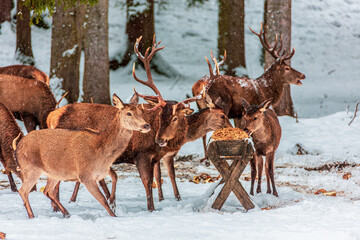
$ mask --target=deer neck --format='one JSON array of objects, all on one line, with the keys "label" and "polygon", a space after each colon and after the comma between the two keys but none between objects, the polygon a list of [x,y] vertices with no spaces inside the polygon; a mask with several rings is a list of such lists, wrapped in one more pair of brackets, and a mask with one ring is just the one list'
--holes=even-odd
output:
[{"label": "deer neck", "polygon": [[260,86],[260,93],[262,97],[262,101],[267,100],[265,99],[273,98],[273,104],[277,103],[280,99],[281,96],[283,92],[284,86],[286,85],[285,80],[280,72],[276,68],[278,62],[277,61],[267,69],[264,73],[264,74],[257,78],[257,81]]},{"label": "deer neck", "polygon": [[124,151],[128,144],[132,136],[133,131],[125,128],[121,126],[120,118],[117,113],[113,120],[105,130],[97,134],[96,144],[95,148],[99,149],[102,155],[107,157],[111,162],[111,159],[114,160]]},{"label": "deer neck", "polygon": [[188,124],[188,129],[186,139],[187,137],[187,141],[193,141],[199,138],[204,136],[207,132],[212,131],[211,126],[208,126],[208,114],[210,110],[211,109],[207,108],[193,114],[189,116],[187,116]]}]

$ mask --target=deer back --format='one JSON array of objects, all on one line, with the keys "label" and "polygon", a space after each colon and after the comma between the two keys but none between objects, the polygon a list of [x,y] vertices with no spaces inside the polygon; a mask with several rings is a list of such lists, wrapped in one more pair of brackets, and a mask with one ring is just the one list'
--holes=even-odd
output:
[{"label": "deer back", "polygon": [[22,77],[30,79],[32,79],[43,82],[47,85],[49,85],[49,78],[46,74],[35,67],[30,65],[10,65],[12,66],[0,67],[0,74],[14,75],[15,76]]},{"label": "deer back", "polygon": [[0,74],[0,103],[2,103],[13,113],[16,118],[18,114],[31,114],[37,118],[38,122],[41,126],[46,126],[46,119],[49,113],[54,110],[56,105],[56,101],[50,89],[47,85],[42,82],[20,77]]}]

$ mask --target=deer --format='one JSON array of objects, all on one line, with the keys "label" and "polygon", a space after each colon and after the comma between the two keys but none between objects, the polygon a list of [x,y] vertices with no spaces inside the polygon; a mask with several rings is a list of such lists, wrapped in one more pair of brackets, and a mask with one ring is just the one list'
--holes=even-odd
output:
[{"label": "deer", "polygon": [[[253,79],[246,77],[234,77],[220,74],[219,67],[216,58],[212,57],[212,59],[215,63],[214,72],[207,58],[206,59],[210,72],[210,78],[209,82],[206,86],[206,91],[213,100],[220,98],[221,100],[218,105],[228,117],[234,119],[235,127],[241,127],[241,120],[243,115],[244,109],[242,102],[242,98],[246,99],[251,104],[259,104],[266,100],[271,98],[271,105],[276,105],[280,100],[285,85],[290,84],[301,86],[306,75],[292,68],[286,61],[291,59],[295,53],[295,48],[292,48],[291,52],[282,49],[283,44],[282,35],[280,35],[280,46],[278,46],[278,36],[275,37],[275,43],[273,47],[271,47],[265,37],[265,33],[263,30],[263,24],[261,24],[260,32],[258,34],[250,28],[250,29],[259,39],[264,49],[274,57],[275,61],[260,77]],[[206,153],[206,135],[203,138],[205,153],[205,158],[207,158]],[[199,99],[198,104],[202,109],[203,105]],[[225,58],[225,53],[224,55],[223,61]]]},{"label": "deer", "polygon": [[57,103],[51,90],[45,83],[31,79],[9,75],[0,74],[0,103],[4,104],[7,109],[13,114],[16,119],[23,121],[27,132],[34,131],[38,125],[41,130],[47,127],[46,122],[48,114],[56,108]]},{"label": "deer", "polygon": [[258,105],[251,105],[244,99],[242,99],[244,109],[244,113],[243,117],[244,121],[244,129],[251,135],[255,149],[254,155],[250,162],[251,170],[251,185],[250,194],[254,195],[254,183],[257,174],[258,176],[258,183],[256,192],[261,194],[261,180],[263,168],[263,156],[265,156],[265,170],[267,182],[267,193],[271,194],[270,180],[272,187],[272,192],[274,196],[278,197],[274,179],[274,161],[275,153],[279,145],[281,137],[281,128],[277,116],[273,110],[269,108],[271,105],[272,99],[268,99]]},{"label": "deer", "polygon": [[40,81],[44,83],[49,86],[50,80],[48,76],[46,74],[35,67],[30,65],[12,65],[10,66],[0,67],[0,74],[12,75],[16,76],[35,80]]},{"label": "deer", "polygon": [[[160,151],[165,148],[175,149],[172,151],[176,151],[180,148],[176,144],[184,141],[187,130],[186,117],[194,111],[188,105],[189,102],[197,100],[194,98],[185,100],[179,103],[175,101],[167,100],[163,99],[160,92],[155,85],[152,76],[150,68],[150,62],[155,53],[165,47],[157,48],[160,42],[156,43],[154,35],[152,48],[150,53],[150,48],[147,49],[144,56],[139,52],[138,47],[142,37],[138,38],[134,46],[134,50],[139,59],[144,63],[147,77],[147,81],[143,81],[136,76],[134,63],[132,74],[135,80],[143,85],[147,86],[155,92],[156,96],[143,95],[137,94],[149,103],[140,105],[142,110],[144,119],[151,124],[152,128],[150,132],[146,134],[139,134],[135,131],[126,150],[117,159],[113,164],[126,163],[135,163],[144,186],[147,197],[147,206],[149,211],[155,210],[152,195],[153,171],[154,164],[161,159],[166,152]],[[98,113],[95,118],[89,117],[93,111],[95,104],[87,106],[80,104],[74,104],[66,108],[64,107],[57,109],[54,114],[49,115],[48,120],[49,127],[56,128],[60,127],[78,129],[89,128],[102,132],[101,128],[108,124],[104,121],[100,124],[101,120],[100,117],[103,110],[100,107],[95,110]],[[70,201],[75,201],[79,184],[77,184],[73,195]],[[84,121],[84,119],[92,119],[89,121]],[[171,125],[171,130],[167,127]]]},{"label": "deer", "polygon": [[109,206],[105,198],[98,187],[97,182],[102,179],[107,175],[112,164],[116,159],[126,148],[132,136],[134,131],[145,133],[150,132],[150,126],[144,119],[136,101],[125,105],[115,93],[113,96],[113,102],[118,111],[115,116],[102,116],[106,119],[111,118],[111,122],[104,131],[98,133],[90,130],[50,129],[44,129],[37,131],[33,131],[26,135],[18,144],[15,151],[15,155],[23,175],[23,184],[19,191],[29,218],[33,218],[34,215],[30,205],[28,197],[30,190],[43,173],[47,176],[47,184],[44,190],[44,194],[59,208],[64,217],[70,217],[69,213],[61,203],[57,197],[56,190],[56,185],[61,181],[77,181],[83,183],[88,190],[95,198],[106,210],[112,217],[116,216]]},{"label": "deer", "polygon": [[[229,120],[222,110],[216,106],[216,102],[214,104],[209,96],[203,90],[203,95],[204,101],[207,107],[201,110],[190,115],[186,116],[188,128],[186,136],[183,142],[180,147],[188,142],[194,141],[199,138],[203,136],[207,133],[215,130],[232,126]],[[174,157],[177,155],[178,151],[172,151],[174,152],[169,152],[163,157],[163,161],[171,181],[175,197],[178,201],[181,200],[180,194],[175,180]],[[161,176],[160,161],[155,164],[154,174],[157,188],[158,188],[159,201],[164,200],[163,194],[161,186]]]},{"label": "deer", "polygon": [[17,170],[17,162],[15,161],[13,148],[12,147],[12,143],[15,138],[20,139],[24,136],[14,117],[10,111],[2,104],[0,102],[0,160],[5,169],[3,172],[8,176],[10,187],[13,192],[17,192],[17,188],[15,182],[13,178],[12,173],[13,171],[22,181],[23,179],[21,172]]}]

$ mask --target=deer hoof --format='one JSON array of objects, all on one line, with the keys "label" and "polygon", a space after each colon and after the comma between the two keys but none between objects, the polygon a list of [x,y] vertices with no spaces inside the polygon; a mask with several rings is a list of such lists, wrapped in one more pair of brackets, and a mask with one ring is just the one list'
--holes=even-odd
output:
[{"label": "deer hoof", "polygon": [[110,202],[109,205],[110,208],[115,214],[116,210],[116,202],[114,201],[112,202]]},{"label": "deer hoof", "polygon": [[177,201],[181,201],[181,199],[180,195],[174,197],[177,199]]}]

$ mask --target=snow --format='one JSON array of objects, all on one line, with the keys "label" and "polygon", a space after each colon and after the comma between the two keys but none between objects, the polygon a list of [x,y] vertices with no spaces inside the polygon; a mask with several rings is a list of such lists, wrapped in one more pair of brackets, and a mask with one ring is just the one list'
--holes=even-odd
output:
[{"label": "snow", "polygon": [[[71,218],[63,219],[60,213],[51,212],[50,201],[40,192],[30,193],[30,202],[36,218],[29,220],[19,195],[9,190],[6,175],[0,174],[0,232],[5,232],[9,239],[208,239],[360,239],[359,217],[360,207],[360,120],[358,116],[350,126],[355,104],[359,99],[360,77],[359,58],[360,2],[355,0],[331,0],[325,1],[293,1],[292,45],[297,49],[292,61],[292,67],[306,74],[303,86],[292,86],[292,94],[295,107],[300,117],[298,124],[294,118],[280,117],[282,137],[275,159],[275,177],[279,198],[266,194],[266,180],[263,176],[262,193],[251,196],[257,208],[246,212],[232,193],[220,212],[209,208],[221,186],[216,189],[215,195],[210,196],[217,183],[209,184],[193,184],[188,178],[203,171],[217,177],[218,173],[214,166],[207,167],[198,163],[204,152],[201,139],[187,144],[180,150],[180,155],[199,154],[194,160],[186,162],[176,161],[178,173],[187,169],[189,177],[178,177],[177,181],[182,200],[177,202],[174,198],[171,183],[165,172],[163,188],[165,200],[158,203],[157,190],[153,191],[156,211],[152,213],[147,212],[145,192],[134,166],[122,165],[116,167],[119,176],[116,209],[117,218],[110,217],[102,206],[81,186],[77,203],[68,203],[75,183],[62,182],[60,194],[61,201],[71,214]],[[153,78],[165,99],[184,100],[186,94],[191,94],[191,85],[209,71],[204,57],[217,50],[217,2],[213,0],[206,1],[204,5],[190,8],[186,7],[186,0],[176,1],[166,1],[160,8],[156,3],[155,14],[157,40],[167,47],[158,53],[182,74],[183,78],[169,79],[153,74]],[[110,57],[125,50],[125,1],[110,1],[109,35]],[[33,51],[37,67],[49,74],[50,59],[51,30],[39,29],[32,26]],[[111,93],[115,92],[124,100],[131,97],[133,85],[139,92],[152,94],[151,90],[141,86],[132,79],[130,66],[110,73]],[[259,39],[246,29],[246,41],[247,74],[252,78],[257,78],[264,72],[259,63],[261,52]],[[0,66],[15,64],[15,39],[14,26],[4,22],[1,29]],[[250,26],[255,30],[259,28],[263,12],[263,1],[246,0],[245,26]],[[51,85],[57,100],[64,93],[58,88],[60,80],[51,79]],[[240,179],[244,187],[248,192],[251,184],[244,178],[250,176],[249,165]],[[336,197],[313,194],[319,189],[338,192]],[[295,155],[300,144],[309,154]],[[145,72],[137,68],[136,73],[140,79],[145,79]],[[45,185],[45,179],[38,181],[38,189]],[[341,177],[348,172],[353,176],[347,180]],[[21,180],[16,178],[18,188]],[[350,112],[345,111],[350,104]],[[81,59],[83,69],[83,55]]]}]

